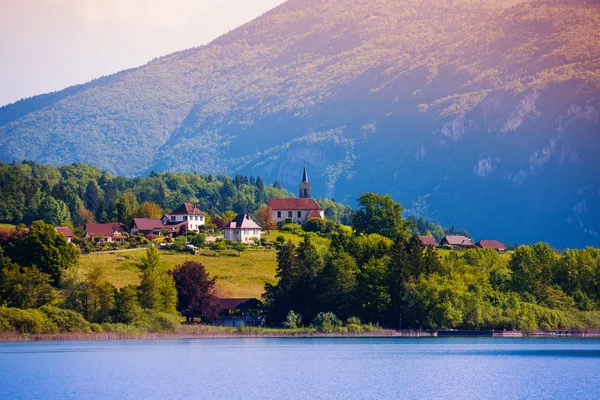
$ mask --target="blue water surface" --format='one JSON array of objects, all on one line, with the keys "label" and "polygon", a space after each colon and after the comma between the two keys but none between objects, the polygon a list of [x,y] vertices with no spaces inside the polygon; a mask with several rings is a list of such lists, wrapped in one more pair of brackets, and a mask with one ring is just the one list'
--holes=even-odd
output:
[{"label": "blue water surface", "polygon": [[600,339],[455,338],[296,338],[270,339],[223,339],[0,343],[0,398],[13,400],[32,399],[373,399],[600,399]]}]

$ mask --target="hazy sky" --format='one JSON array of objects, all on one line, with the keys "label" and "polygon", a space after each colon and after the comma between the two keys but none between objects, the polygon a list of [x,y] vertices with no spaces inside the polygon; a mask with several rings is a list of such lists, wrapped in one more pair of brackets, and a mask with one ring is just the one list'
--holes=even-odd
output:
[{"label": "hazy sky", "polygon": [[251,20],[279,4],[285,0],[0,0],[0,105],[4,105],[26,97],[62,89],[73,84],[84,83],[97,77],[144,64],[153,58],[184,49],[205,44],[217,37]]}]

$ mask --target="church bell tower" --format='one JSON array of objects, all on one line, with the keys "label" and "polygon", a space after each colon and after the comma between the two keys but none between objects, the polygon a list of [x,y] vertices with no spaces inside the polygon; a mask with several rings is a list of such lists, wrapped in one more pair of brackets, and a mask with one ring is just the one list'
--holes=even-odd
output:
[{"label": "church bell tower", "polygon": [[300,185],[299,186],[299,197],[302,198],[311,198],[311,185],[308,180],[306,164],[304,167],[302,181]]}]

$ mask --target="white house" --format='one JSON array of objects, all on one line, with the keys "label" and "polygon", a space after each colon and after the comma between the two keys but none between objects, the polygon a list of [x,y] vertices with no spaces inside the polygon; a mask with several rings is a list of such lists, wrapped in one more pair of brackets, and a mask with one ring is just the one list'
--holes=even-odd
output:
[{"label": "white house", "polygon": [[163,216],[162,221],[164,225],[172,225],[179,224],[183,222],[187,222],[187,231],[198,231],[200,227],[205,225],[205,213],[198,209],[195,205],[189,203],[185,203],[172,212]]},{"label": "white house", "polygon": [[260,240],[262,228],[252,220],[249,215],[241,214],[236,216],[224,230],[224,239],[245,243],[249,243],[256,239]]},{"label": "white house", "polygon": [[311,218],[324,218],[324,210],[315,200],[311,198],[311,185],[308,180],[306,165],[304,168],[302,181],[299,187],[299,198],[292,198],[270,199],[267,204],[273,211],[273,219],[277,222],[283,222],[288,218],[297,223],[302,223]]}]

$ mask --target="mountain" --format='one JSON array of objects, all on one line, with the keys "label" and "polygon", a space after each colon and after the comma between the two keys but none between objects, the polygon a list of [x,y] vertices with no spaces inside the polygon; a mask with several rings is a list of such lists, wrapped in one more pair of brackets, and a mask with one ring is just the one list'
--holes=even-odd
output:
[{"label": "mountain", "polygon": [[6,161],[27,159],[55,165],[81,161],[127,177],[157,171],[188,171],[260,175],[268,181],[279,180],[291,190],[299,182],[302,165],[307,162],[314,193],[350,203],[363,191],[389,193],[412,213],[422,215],[446,225],[460,225],[479,238],[522,242],[547,241],[558,247],[600,245],[600,7],[593,1],[441,0],[291,0],[255,20],[205,45],[153,60],[146,65],[58,92],[23,100],[0,109],[0,159]]}]

